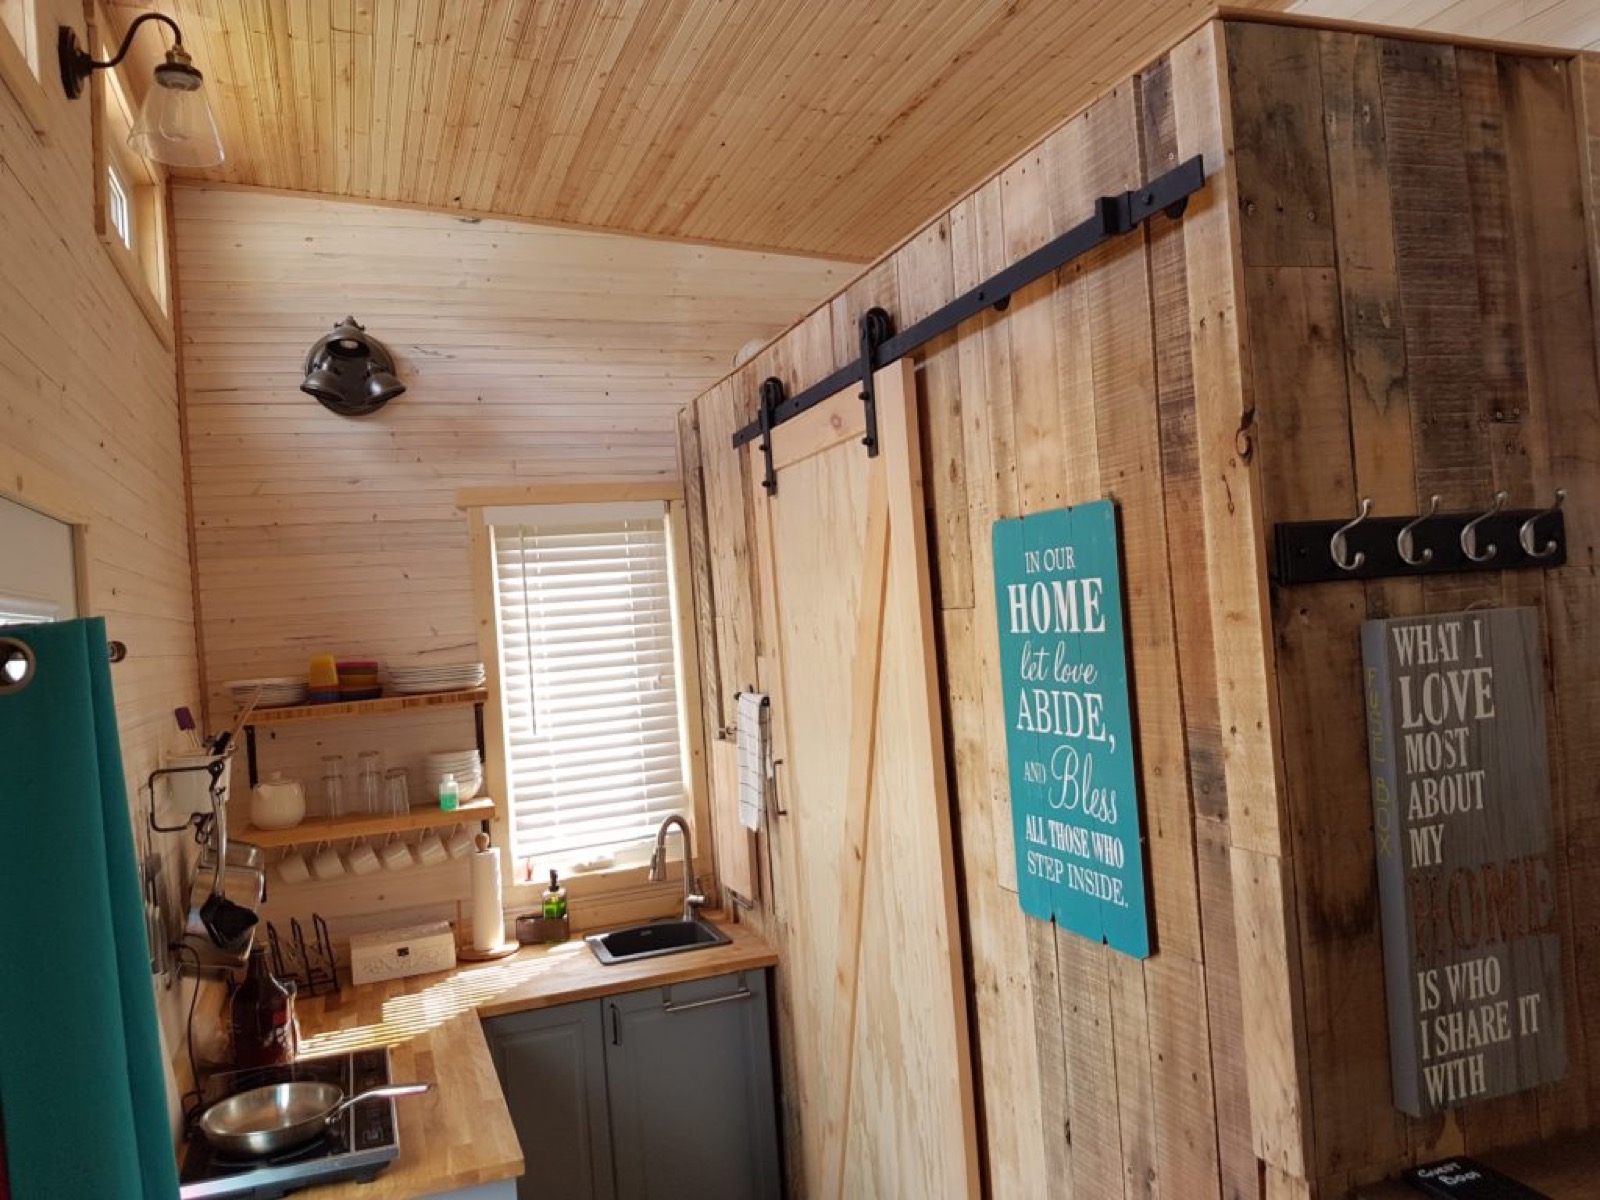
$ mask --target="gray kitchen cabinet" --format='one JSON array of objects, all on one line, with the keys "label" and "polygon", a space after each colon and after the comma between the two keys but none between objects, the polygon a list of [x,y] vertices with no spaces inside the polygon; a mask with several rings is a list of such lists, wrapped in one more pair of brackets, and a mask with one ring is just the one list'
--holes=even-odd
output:
[{"label": "gray kitchen cabinet", "polygon": [[605,998],[606,1067],[618,1200],[764,1200],[781,1195],[764,969],[754,970]]},{"label": "gray kitchen cabinet", "polygon": [[606,1090],[605,1048],[599,1003],[591,1001],[513,1014],[484,1022],[494,1063],[525,1158],[524,1174],[517,1184],[517,1200],[545,1200],[556,1195],[567,1200],[612,1200],[615,1196]]},{"label": "gray kitchen cabinet", "polygon": [[485,1030],[526,1162],[518,1200],[559,1196],[566,1200],[759,1200],[781,1196],[781,1187],[765,970],[757,969],[485,1020]]}]

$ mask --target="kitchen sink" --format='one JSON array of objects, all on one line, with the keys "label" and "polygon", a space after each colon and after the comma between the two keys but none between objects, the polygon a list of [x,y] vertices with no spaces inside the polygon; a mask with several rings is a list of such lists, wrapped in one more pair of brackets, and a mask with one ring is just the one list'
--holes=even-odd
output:
[{"label": "kitchen sink", "polygon": [[731,939],[717,928],[701,920],[667,919],[621,929],[607,933],[590,935],[585,939],[600,962],[608,965],[729,944]]}]

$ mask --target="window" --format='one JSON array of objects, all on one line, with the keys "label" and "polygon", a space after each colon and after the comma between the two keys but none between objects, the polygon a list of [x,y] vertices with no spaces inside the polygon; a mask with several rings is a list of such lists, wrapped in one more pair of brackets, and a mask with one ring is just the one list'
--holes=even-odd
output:
[{"label": "window", "polygon": [[674,577],[674,548],[664,501],[545,505],[483,509],[491,549],[511,845],[518,882],[542,877],[552,867],[565,873],[643,864],[661,820],[691,809]]},{"label": "window", "polygon": [[76,539],[79,535],[74,526],[0,494],[0,625],[30,623],[70,618],[78,615],[79,584]]},{"label": "window", "polygon": [[46,132],[49,111],[41,81],[40,30],[35,0],[0,0],[0,80],[20,105],[34,131],[41,134]]},{"label": "window", "polygon": [[127,190],[114,166],[107,166],[107,221],[128,250],[133,249],[132,230],[132,221]]},{"label": "window", "polygon": [[37,41],[35,31],[35,18],[33,0],[0,0],[0,26],[27,63],[34,76],[38,75]]},{"label": "window", "polygon": [[[139,306],[165,344],[172,344],[166,235],[165,178],[161,168],[131,150],[127,143],[135,112],[119,69],[95,72],[89,85],[99,112],[100,192],[96,198],[96,227],[109,254]],[[104,40],[115,32],[98,5],[90,39],[100,59],[110,59],[116,47]]]}]

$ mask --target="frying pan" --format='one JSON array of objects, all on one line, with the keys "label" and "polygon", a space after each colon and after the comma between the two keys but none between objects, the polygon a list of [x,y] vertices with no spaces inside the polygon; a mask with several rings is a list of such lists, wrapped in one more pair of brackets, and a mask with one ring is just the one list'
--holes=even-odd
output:
[{"label": "frying pan", "polygon": [[374,1099],[415,1095],[430,1091],[431,1083],[395,1084],[374,1088],[347,1099],[337,1084],[302,1080],[255,1088],[232,1095],[210,1106],[201,1115],[197,1125],[210,1144],[227,1154],[242,1157],[262,1157],[280,1153],[305,1144],[322,1135],[350,1106]]}]

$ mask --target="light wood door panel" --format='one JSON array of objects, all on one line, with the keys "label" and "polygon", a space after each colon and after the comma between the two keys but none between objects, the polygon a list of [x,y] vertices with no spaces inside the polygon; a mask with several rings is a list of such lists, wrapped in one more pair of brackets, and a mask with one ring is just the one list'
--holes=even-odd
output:
[{"label": "light wood door panel", "polygon": [[786,813],[771,831],[772,872],[785,914],[778,931],[795,1027],[790,1101],[800,1112],[802,1175],[808,1196],[977,1194],[978,1178],[974,1109],[955,891],[912,368],[904,361],[877,374],[880,455],[870,458],[862,444],[862,406],[854,388],[839,394],[774,432],[777,495],[758,497],[756,520],[768,658],[761,683],[773,697],[776,750],[783,761]]}]

